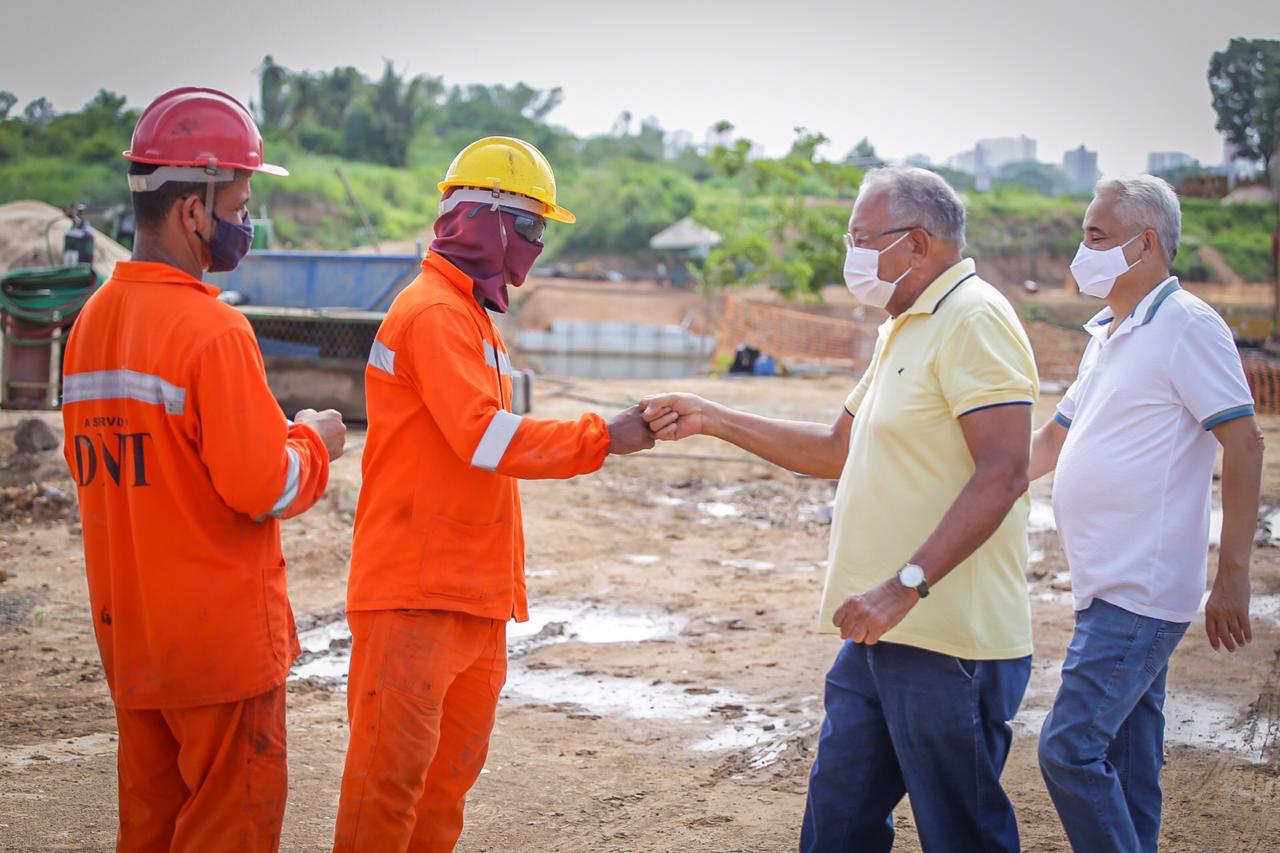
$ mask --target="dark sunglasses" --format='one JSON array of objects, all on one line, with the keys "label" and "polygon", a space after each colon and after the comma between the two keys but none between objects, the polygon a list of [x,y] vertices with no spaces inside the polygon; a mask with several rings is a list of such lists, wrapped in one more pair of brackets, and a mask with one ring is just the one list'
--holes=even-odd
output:
[{"label": "dark sunglasses", "polygon": [[515,216],[515,229],[518,234],[533,243],[541,243],[546,227],[546,221],[543,217],[521,210],[504,206],[500,206],[499,210]]}]

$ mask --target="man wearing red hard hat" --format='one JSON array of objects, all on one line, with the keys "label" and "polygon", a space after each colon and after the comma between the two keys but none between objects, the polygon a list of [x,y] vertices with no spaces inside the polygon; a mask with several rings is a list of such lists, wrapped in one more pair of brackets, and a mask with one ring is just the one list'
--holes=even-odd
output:
[{"label": "man wearing red hard hat", "polygon": [[257,340],[243,314],[217,300],[218,289],[202,283],[202,272],[234,269],[253,241],[247,206],[252,173],[288,175],[284,169],[263,162],[261,136],[248,110],[224,92],[186,87],[163,94],[142,113],[126,156],[138,230],[131,260],[118,263],[111,277],[89,300],[71,332],[64,358],[64,454],[78,488],[89,593],[95,631],[118,721],[119,851],[277,850],[287,794],[284,681],[299,648],[286,588],[278,521],[309,509],[326,489],[330,461],[342,454],[345,429],[337,412],[300,411],[289,423],[268,388]]}]

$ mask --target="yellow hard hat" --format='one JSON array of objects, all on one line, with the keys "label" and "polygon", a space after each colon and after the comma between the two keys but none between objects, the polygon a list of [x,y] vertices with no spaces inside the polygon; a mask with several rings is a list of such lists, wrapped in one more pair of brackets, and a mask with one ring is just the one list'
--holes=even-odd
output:
[{"label": "yellow hard hat", "polygon": [[455,187],[473,187],[523,195],[542,203],[544,217],[566,223],[574,223],[577,219],[570,211],[556,204],[556,183],[553,171],[546,157],[532,144],[517,138],[494,136],[484,138],[470,144],[457,155],[449,167],[445,179],[437,185],[442,194]]}]

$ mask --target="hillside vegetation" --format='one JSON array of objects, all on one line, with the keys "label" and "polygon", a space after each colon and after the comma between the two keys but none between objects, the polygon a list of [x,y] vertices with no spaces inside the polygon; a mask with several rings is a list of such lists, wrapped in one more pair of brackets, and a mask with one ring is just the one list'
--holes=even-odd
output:
[{"label": "hillside vegetation", "polygon": [[[697,273],[709,287],[747,280],[768,282],[790,296],[813,297],[822,285],[840,281],[844,250],[841,236],[864,169],[858,164],[874,162],[874,149],[866,140],[842,162],[823,158],[827,137],[800,127],[786,157],[753,158],[751,141],[734,137],[731,123],[716,126],[716,143],[700,149],[649,119],[636,124],[623,112],[611,134],[581,139],[548,121],[562,94],[524,86],[446,86],[440,78],[423,75],[408,80],[389,66],[379,79],[368,79],[349,67],[322,73],[288,71],[267,58],[263,64],[261,93],[252,106],[264,128],[269,159],[287,165],[290,179],[259,178],[254,184],[253,213],[265,209],[274,222],[278,243],[298,248],[348,249],[370,242],[337,172],[344,173],[380,241],[412,240],[429,230],[439,198],[436,185],[456,151],[480,135],[514,135],[538,144],[556,167],[562,204],[577,212],[579,224],[549,229],[545,264],[602,256],[647,258],[649,238],[666,226],[688,215],[726,235]],[[121,154],[139,112],[105,89],[79,111],[60,113],[40,98],[15,115],[16,97],[0,91],[0,202],[31,198],[59,205],[86,203],[96,224],[111,233],[111,217],[129,203]],[[970,252],[979,258],[1053,257],[1068,261],[1075,251],[1086,198],[1043,195],[1031,187],[1008,183],[988,192],[974,192],[961,176],[944,172],[968,197]],[[1243,280],[1261,281],[1268,277],[1271,212],[1267,205],[1224,205],[1188,198],[1184,202],[1186,243],[1175,272],[1192,280],[1215,280],[1219,272],[1199,257],[1199,246],[1212,245]]]}]

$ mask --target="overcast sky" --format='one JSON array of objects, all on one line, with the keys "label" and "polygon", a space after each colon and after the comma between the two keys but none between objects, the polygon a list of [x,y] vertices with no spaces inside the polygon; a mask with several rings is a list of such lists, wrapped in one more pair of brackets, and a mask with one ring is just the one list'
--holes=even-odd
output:
[{"label": "overcast sky", "polygon": [[350,64],[374,76],[387,58],[411,74],[442,75],[447,83],[527,83],[538,88],[563,87],[565,101],[549,118],[581,135],[607,132],[623,109],[637,117],[656,116],[666,130],[688,130],[701,143],[710,124],[726,118],[771,154],[784,153],[798,125],[826,133],[833,141],[823,154],[839,158],[866,135],[884,157],[899,158],[920,151],[938,162],[986,137],[1026,134],[1038,141],[1038,159],[1059,164],[1064,151],[1081,143],[1100,152],[1099,167],[1107,174],[1141,171],[1149,151],[1181,150],[1209,164],[1221,161],[1222,147],[1205,79],[1209,57],[1233,36],[1280,38],[1280,4],[1275,0],[1213,0],[1207,3],[1112,0],[1103,3],[973,0],[966,2],[822,2],[799,0],[761,4],[704,0],[629,2],[566,0],[456,0],[452,3],[331,0],[231,2],[61,0],[55,3],[9,2],[0,36],[0,87],[18,94],[20,105],[43,94],[60,110],[76,109],[103,87],[122,93],[138,107],[169,87],[196,84],[225,89],[245,100],[256,97],[256,68],[267,53],[290,69],[324,69]]}]

